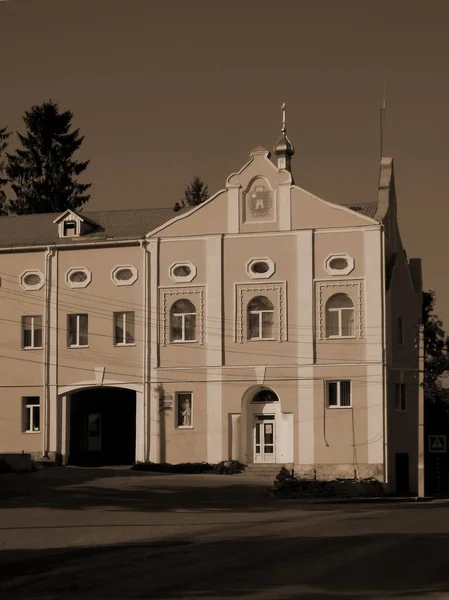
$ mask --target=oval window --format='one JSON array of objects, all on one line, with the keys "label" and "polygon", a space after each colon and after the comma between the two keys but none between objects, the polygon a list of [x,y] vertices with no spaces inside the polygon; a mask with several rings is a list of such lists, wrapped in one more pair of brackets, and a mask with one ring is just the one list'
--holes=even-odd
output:
[{"label": "oval window", "polygon": [[88,278],[87,274],[83,271],[76,271],[70,274],[70,281],[74,283],[80,283],[85,282]]},{"label": "oval window", "polygon": [[40,275],[33,273],[26,275],[23,280],[24,284],[28,286],[35,286],[40,284],[41,283],[41,279]]},{"label": "oval window", "polygon": [[263,261],[259,261],[257,262],[256,262],[251,265],[251,269],[254,273],[261,274],[268,272],[269,268],[270,268],[267,262]]},{"label": "oval window", "polygon": [[129,281],[134,275],[133,271],[128,268],[124,268],[117,271],[115,276],[118,281]]},{"label": "oval window", "polygon": [[348,260],[345,258],[341,257],[337,257],[332,259],[329,261],[329,268],[333,269],[334,270],[343,270],[347,268],[348,268]]},{"label": "oval window", "polygon": [[188,277],[191,273],[191,268],[187,265],[177,265],[173,270],[173,275],[176,277]]}]

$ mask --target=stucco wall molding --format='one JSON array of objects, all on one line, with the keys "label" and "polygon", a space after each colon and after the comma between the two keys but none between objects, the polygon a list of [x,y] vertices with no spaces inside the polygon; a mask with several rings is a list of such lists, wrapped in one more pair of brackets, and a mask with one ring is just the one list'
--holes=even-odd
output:
[{"label": "stucco wall molding", "polygon": [[[315,282],[316,306],[316,318],[317,336],[319,340],[325,339],[324,333],[325,315],[325,307],[326,301],[323,297],[326,289],[331,289],[333,293],[347,293],[354,299],[355,317],[356,337],[360,339],[364,338],[363,315],[363,279],[343,279],[341,280],[323,280]],[[356,297],[350,292],[355,289]]]},{"label": "stucco wall molding", "polygon": [[179,288],[165,288],[160,291],[162,325],[161,332],[161,342],[163,346],[167,346],[168,335],[170,316],[170,310],[167,308],[169,299],[174,297],[179,298],[194,296],[197,297],[196,303],[197,313],[196,325],[198,334],[198,344],[204,344],[204,317],[205,287],[181,287]]}]

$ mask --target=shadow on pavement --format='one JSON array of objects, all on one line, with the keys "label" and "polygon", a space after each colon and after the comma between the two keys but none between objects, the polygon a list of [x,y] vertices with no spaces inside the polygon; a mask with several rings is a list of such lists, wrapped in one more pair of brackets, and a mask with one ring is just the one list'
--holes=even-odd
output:
[{"label": "shadow on pavement", "polygon": [[449,535],[379,534],[305,537],[291,534],[285,537],[265,536],[261,533],[255,537],[207,542],[181,538],[158,542],[83,548],[69,550],[17,551],[0,554],[0,581],[0,596],[7,598],[59,599],[80,598],[160,598],[169,599],[192,598],[244,598],[253,597],[270,600],[277,598],[325,599],[362,598],[368,599],[445,597],[449,590]]},{"label": "shadow on pavement", "polygon": [[109,506],[115,510],[138,511],[166,511],[178,509],[199,509],[204,508],[215,509],[279,510],[279,504],[266,497],[265,492],[272,481],[253,481],[241,476],[203,475],[181,475],[137,472],[124,468],[86,468],[56,467],[25,475],[5,475],[0,480],[0,508],[50,508],[72,510],[79,510]]}]

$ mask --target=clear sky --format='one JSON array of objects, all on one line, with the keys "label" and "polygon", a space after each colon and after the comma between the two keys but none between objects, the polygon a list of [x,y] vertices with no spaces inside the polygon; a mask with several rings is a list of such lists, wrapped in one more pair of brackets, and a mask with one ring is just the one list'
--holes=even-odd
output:
[{"label": "clear sky", "polygon": [[227,176],[244,165],[252,148],[260,144],[272,149],[280,127],[280,104],[287,102],[289,136],[296,148],[293,165],[296,184],[327,200],[340,203],[373,201],[376,196],[379,156],[379,111],[382,100],[383,81],[387,81],[387,106],[384,154],[395,158],[400,227],[409,257],[422,256],[426,287],[437,290],[437,310],[449,330],[449,280],[445,257],[449,252],[449,171],[448,167],[449,107],[449,4],[448,0],[355,0],[233,1],[175,0],[159,3],[152,0],[8,0],[0,3],[0,126],[22,131],[22,115],[30,106],[51,99],[75,113],[74,123],[86,136],[79,159],[92,159],[83,181],[93,183],[88,210],[169,206],[182,197],[185,185],[198,173],[208,184],[211,193],[223,188]]}]

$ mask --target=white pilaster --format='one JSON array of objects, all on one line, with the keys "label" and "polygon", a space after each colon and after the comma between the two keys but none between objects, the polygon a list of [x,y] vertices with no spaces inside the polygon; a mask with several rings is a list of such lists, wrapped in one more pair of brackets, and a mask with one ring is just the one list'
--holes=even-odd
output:
[{"label": "white pilaster", "polygon": [[366,365],[367,381],[367,438],[371,442],[367,445],[368,453],[368,464],[384,463],[384,439],[383,398],[383,369],[381,364]]},{"label": "white pilaster", "polygon": [[[313,281],[314,276],[313,267],[313,230],[303,230],[296,233],[296,256],[297,290],[297,322],[296,326],[297,354],[298,364],[313,364],[314,360],[314,339],[313,335],[314,317],[314,304]],[[295,329],[293,329],[293,335],[288,338],[290,339],[294,338]]]},{"label": "white pilaster", "polygon": [[315,416],[314,379],[314,368],[312,366],[306,367],[298,368],[298,380],[297,384],[298,402],[298,421],[297,425],[298,445],[298,451],[297,462],[302,465],[313,465],[315,461]]},{"label": "white pilaster", "polygon": [[240,185],[234,185],[236,186],[229,185],[227,188],[227,210],[228,224],[227,222],[228,229],[227,233],[238,233],[240,229],[240,220],[239,199],[239,195]]},{"label": "white pilaster", "polygon": [[136,392],[136,429],[135,452],[135,460],[143,463],[146,459],[145,450],[145,429],[143,425],[145,420],[145,392]]},{"label": "white pilaster", "polygon": [[223,327],[222,292],[223,246],[222,236],[212,236],[207,238],[205,245],[206,257],[206,279],[207,283],[206,294],[206,319],[210,326],[205,328],[206,333],[207,355],[207,366],[221,366],[223,363]]},{"label": "white pilaster", "polygon": [[377,361],[382,362],[383,358],[382,337],[383,315],[382,307],[383,299],[383,290],[382,277],[384,266],[382,263],[382,245],[381,228],[368,230],[364,232],[364,256],[365,290],[364,298],[365,306],[364,313],[365,351],[366,361],[369,362]]},{"label": "white pilaster", "polygon": [[222,369],[218,368],[212,369],[208,367],[207,372],[206,397],[207,409],[207,461],[213,463],[223,461],[223,433],[222,400]]},{"label": "white pilaster", "polygon": [[291,230],[291,212],[290,193],[291,191],[290,182],[278,185],[279,218],[279,230]]}]

